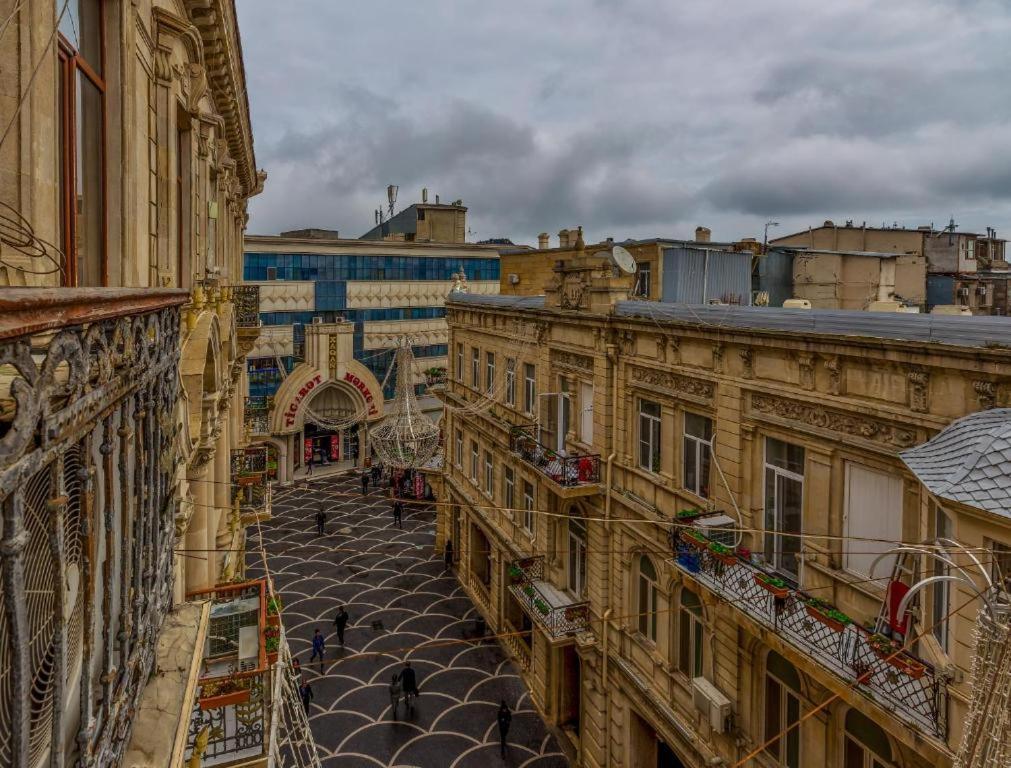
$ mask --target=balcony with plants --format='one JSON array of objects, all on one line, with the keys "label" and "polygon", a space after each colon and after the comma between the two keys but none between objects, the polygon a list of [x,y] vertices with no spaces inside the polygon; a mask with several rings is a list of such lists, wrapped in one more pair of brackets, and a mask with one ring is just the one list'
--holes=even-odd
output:
[{"label": "balcony with plants", "polygon": [[510,450],[551,482],[558,494],[564,497],[572,497],[589,495],[600,491],[600,456],[596,454],[585,454],[557,451],[546,446],[538,440],[538,428],[536,424],[526,424],[513,427],[510,431]]},{"label": "balcony with plants", "polygon": [[889,712],[893,712],[908,725],[932,737],[943,740],[946,735],[946,679],[940,672],[895,641],[864,626],[822,598],[804,592],[757,562],[749,550],[717,541],[711,531],[703,533],[705,515],[687,510],[675,516],[670,532],[674,565],[686,575],[732,605],[760,627],[771,631],[783,642],[804,654]]},{"label": "balcony with plants", "polygon": [[233,485],[236,489],[236,497],[242,526],[269,519],[271,512],[271,489],[267,479],[267,448],[261,445],[231,450],[231,473]]},{"label": "balcony with plants", "polygon": [[566,593],[556,588],[545,579],[545,561],[543,556],[536,556],[515,561],[508,566],[508,576],[511,582],[509,589],[519,603],[550,639],[557,640],[586,629],[589,618],[589,603],[585,601],[575,601]]}]

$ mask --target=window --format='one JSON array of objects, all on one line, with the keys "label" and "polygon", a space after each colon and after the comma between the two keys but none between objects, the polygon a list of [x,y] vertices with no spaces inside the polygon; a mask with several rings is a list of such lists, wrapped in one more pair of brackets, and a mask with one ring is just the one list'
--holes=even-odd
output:
[{"label": "window", "polygon": [[677,663],[679,671],[690,678],[703,676],[703,626],[701,601],[695,593],[687,589],[682,589],[678,617],[678,654]]},{"label": "window", "polygon": [[476,485],[478,483],[479,473],[479,451],[477,441],[471,441],[471,473],[470,473],[472,482]]},{"label": "window", "polygon": [[656,643],[657,633],[657,609],[658,581],[655,567],[648,556],[642,555],[639,560],[637,613],[638,617],[638,630],[645,638]]},{"label": "window", "polygon": [[569,588],[578,598],[583,595],[586,585],[587,530],[585,520],[578,518],[569,518],[568,523],[568,582]]},{"label": "window", "polygon": [[456,343],[456,370],[455,372],[457,380],[462,382],[464,373],[464,347],[462,343]]},{"label": "window", "polygon": [[700,497],[709,498],[710,494],[709,483],[713,431],[711,419],[691,413],[684,413],[684,424],[683,487]]},{"label": "window", "polygon": [[273,281],[277,280],[277,267],[266,267],[266,279],[269,281]]},{"label": "window", "polygon": [[512,511],[515,507],[514,503],[515,481],[514,470],[508,466],[504,468],[504,485],[503,504],[505,509],[509,511],[510,516],[513,514]]},{"label": "window", "polygon": [[457,429],[455,433],[455,460],[456,466],[461,467],[462,465],[464,454],[464,444],[462,432],[461,430]]},{"label": "window", "polygon": [[966,256],[967,260],[975,260],[975,240],[969,238],[966,243]]},{"label": "window", "polygon": [[516,400],[516,389],[515,385],[516,373],[516,362],[514,358],[507,358],[506,362],[505,383],[505,403],[511,406],[515,406]]},{"label": "window", "polygon": [[[900,477],[874,470],[852,462],[846,462],[845,470],[844,534],[852,539],[847,541],[844,556],[844,568],[864,578],[871,578],[870,567],[879,554],[890,547],[884,541],[898,542],[902,540],[903,485]],[[895,558],[891,556],[878,563],[873,578],[888,578]]]},{"label": "window", "polygon": [[485,473],[484,478],[484,489],[486,494],[490,496],[493,494],[493,469],[492,454],[486,450],[484,456],[484,469]]},{"label": "window", "polygon": [[533,414],[536,406],[536,392],[535,365],[527,363],[524,367],[524,409],[526,413]]},{"label": "window", "polygon": [[66,256],[65,279],[68,285],[99,286],[107,283],[105,164],[105,127],[104,120],[106,83],[104,77],[104,8],[102,0],[70,0],[60,20],[58,85],[59,89],[59,115],[61,247]]},{"label": "window", "polygon": [[648,298],[650,296],[651,282],[651,263],[647,262],[638,263],[637,280],[634,293],[639,296]]},{"label": "window", "polygon": [[[949,649],[949,624],[948,615],[950,611],[950,589],[951,581],[935,582],[931,587],[931,620],[932,632],[939,645],[946,653]],[[952,538],[954,534],[954,527],[951,519],[939,505],[934,505],[934,539]],[[949,566],[932,558],[933,577],[949,575]]]},{"label": "window", "polygon": [[566,438],[571,429],[571,394],[568,380],[564,377],[560,379],[560,392],[558,396],[559,420],[558,451],[564,455]]},{"label": "window", "polygon": [[639,466],[652,472],[658,472],[660,468],[661,409],[658,403],[644,400],[640,400],[639,411]]},{"label": "window", "polygon": [[851,709],[846,714],[845,729],[844,768],[887,768],[891,765],[892,753],[887,735],[877,724],[857,710]]},{"label": "window", "polygon": [[991,567],[991,577],[995,585],[1003,585],[1005,589],[1011,589],[1011,546],[1000,542],[984,539],[984,548],[992,552],[993,560]]},{"label": "window", "polygon": [[795,580],[799,577],[798,556],[800,549],[800,536],[783,534],[801,534],[802,524],[804,448],[767,437],[765,449],[765,527],[767,532],[765,538],[765,557],[776,570]]},{"label": "window", "polygon": [[489,394],[493,394],[494,389],[496,368],[495,363],[495,356],[493,352],[486,352],[486,389]]},{"label": "window", "polygon": [[593,389],[592,384],[581,382],[580,387],[579,403],[580,409],[580,440],[587,445],[593,445]]},{"label": "window", "polygon": [[531,483],[524,481],[523,487],[524,503],[523,527],[532,537],[534,529],[534,489]]},{"label": "window", "polygon": [[471,384],[473,388],[477,389],[479,385],[480,351],[476,348],[472,348],[471,369]]},{"label": "window", "polygon": [[769,742],[786,729],[790,729],[785,735],[775,740],[766,748],[766,752],[783,768],[800,768],[800,726],[791,727],[800,720],[799,676],[794,666],[773,651],[768,654],[765,684],[765,722],[764,739]]}]

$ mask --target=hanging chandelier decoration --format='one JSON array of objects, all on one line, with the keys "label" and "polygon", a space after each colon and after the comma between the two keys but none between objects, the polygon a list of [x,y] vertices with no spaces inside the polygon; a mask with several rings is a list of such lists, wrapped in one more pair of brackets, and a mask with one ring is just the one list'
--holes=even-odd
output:
[{"label": "hanging chandelier decoration", "polygon": [[397,380],[395,398],[388,410],[389,414],[378,427],[370,431],[370,441],[379,459],[384,465],[399,469],[418,469],[429,463],[440,450],[440,429],[420,410],[413,388],[414,357],[409,340],[400,339],[395,359]]}]

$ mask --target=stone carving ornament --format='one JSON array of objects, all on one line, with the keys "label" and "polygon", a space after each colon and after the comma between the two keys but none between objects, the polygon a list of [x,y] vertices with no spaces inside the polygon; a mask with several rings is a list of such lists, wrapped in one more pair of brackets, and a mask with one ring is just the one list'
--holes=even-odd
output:
[{"label": "stone carving ornament", "polygon": [[638,366],[632,366],[630,370],[633,382],[645,385],[672,394],[683,394],[690,395],[708,400],[714,398],[715,388],[715,383],[669,372],[643,368]]},{"label": "stone carving ornament", "polygon": [[828,409],[822,406],[754,392],[751,396],[751,408],[754,412],[769,415],[863,439],[881,443],[896,448],[905,448],[916,444],[916,435],[914,431],[872,417]]}]

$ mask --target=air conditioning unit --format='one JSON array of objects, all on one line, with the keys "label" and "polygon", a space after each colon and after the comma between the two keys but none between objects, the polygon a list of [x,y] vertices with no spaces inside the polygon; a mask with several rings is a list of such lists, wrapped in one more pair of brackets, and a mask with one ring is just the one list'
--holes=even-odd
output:
[{"label": "air conditioning unit", "polygon": [[313,324],[322,324],[323,320],[322,316],[313,316],[312,321]]},{"label": "air conditioning unit", "polygon": [[724,514],[718,514],[710,516],[702,517],[694,521],[693,525],[697,526],[704,535],[712,541],[718,542],[728,547],[733,548],[735,544],[737,524],[734,519]]},{"label": "air conditioning unit", "polygon": [[732,727],[732,708],[731,701],[718,689],[704,677],[696,677],[692,679],[693,699],[695,707],[707,715],[710,726],[715,733],[728,733]]}]

